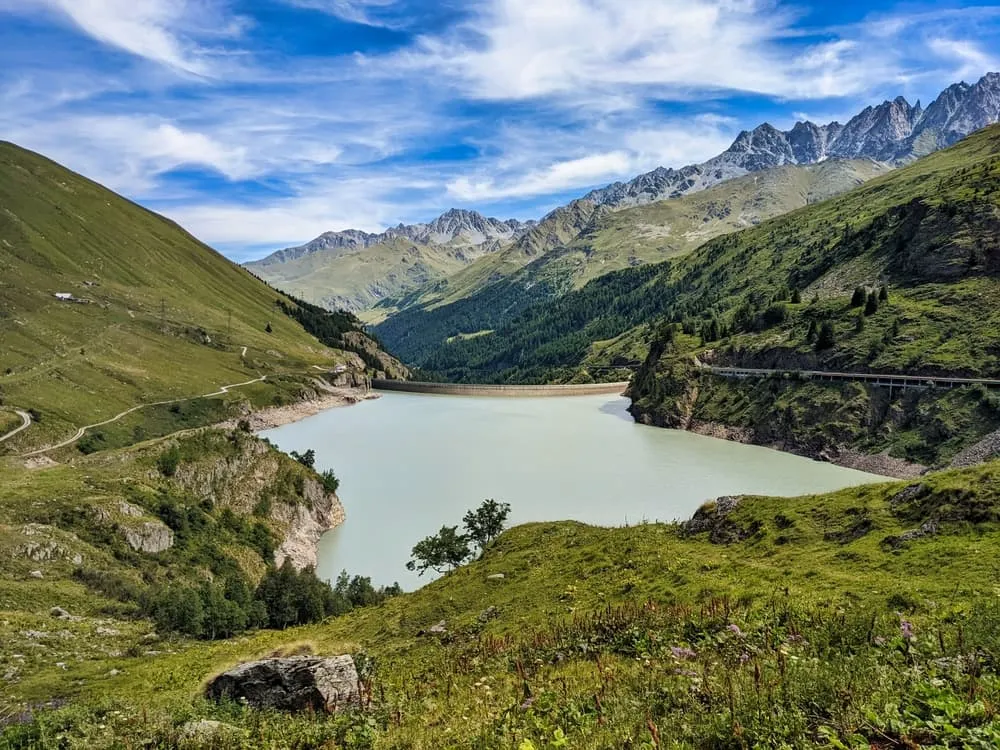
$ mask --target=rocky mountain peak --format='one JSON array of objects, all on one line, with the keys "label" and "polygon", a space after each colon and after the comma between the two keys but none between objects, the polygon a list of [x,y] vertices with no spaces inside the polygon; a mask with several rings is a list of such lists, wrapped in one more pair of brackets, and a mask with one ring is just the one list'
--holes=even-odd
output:
[{"label": "rocky mountain peak", "polygon": [[930,151],[950,145],[975,131],[1000,120],[1000,73],[987,73],[974,86],[963,82],[949,86],[925,110],[919,101],[912,106],[903,95],[865,108],[845,124],[834,121],[822,126],[808,121],[795,123],[789,131],[782,131],[769,123],[741,132],[725,152],[703,163],[676,169],[659,168],[627,182],[619,182],[591,192],[586,197],[598,204],[620,208],[667,199],[704,189],[725,180],[752,172],[790,164],[814,164],[832,158],[848,159],[867,158],[890,163],[904,163]]}]

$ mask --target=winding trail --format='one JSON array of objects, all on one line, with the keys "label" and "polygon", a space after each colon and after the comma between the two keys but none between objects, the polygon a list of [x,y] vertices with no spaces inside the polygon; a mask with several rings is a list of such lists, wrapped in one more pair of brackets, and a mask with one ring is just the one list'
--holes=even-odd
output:
[{"label": "winding trail", "polygon": [[[113,423],[134,412],[149,407],[183,402],[201,398],[208,398],[227,394],[231,389],[242,387],[262,382],[266,379],[266,375],[261,377],[241,383],[222,386],[218,391],[206,394],[143,404],[131,408],[107,420],[80,428],[74,436],[60,443],[30,452],[22,455],[22,457],[30,457],[40,455],[64,447],[71,445],[81,439],[88,430]],[[24,425],[14,432],[18,432],[28,425]],[[15,433],[10,433],[5,437],[9,437]],[[25,414],[20,412],[23,418]]]},{"label": "winding trail", "polygon": [[0,437],[0,443],[2,443],[13,437],[29,427],[33,421],[30,414],[17,408],[15,411],[22,418],[22,425],[8,433]]}]

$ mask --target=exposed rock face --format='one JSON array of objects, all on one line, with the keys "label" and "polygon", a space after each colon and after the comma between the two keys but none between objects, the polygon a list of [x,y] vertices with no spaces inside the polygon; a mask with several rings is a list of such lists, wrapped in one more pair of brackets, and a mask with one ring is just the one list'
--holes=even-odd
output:
[{"label": "exposed rock face", "polygon": [[243,701],[255,709],[271,709],[294,712],[303,711],[332,712],[361,706],[359,679],[352,656],[344,655],[331,658],[304,656],[261,660],[243,664],[218,676],[206,688],[206,697],[216,701],[228,700]]},{"label": "exposed rock face", "polygon": [[150,520],[139,524],[123,527],[122,532],[126,541],[134,550],[150,554],[157,554],[171,548],[174,543],[174,534],[172,530],[160,521]]},{"label": "exposed rock face", "polygon": [[392,379],[408,379],[409,371],[401,362],[382,350],[374,340],[359,332],[352,331],[344,334],[343,339],[346,344],[362,350],[380,362],[381,370],[376,373],[376,377]]},{"label": "exposed rock face", "polygon": [[[250,515],[263,495],[271,495],[276,483],[282,483],[289,458],[272,449],[261,440],[246,435],[240,450],[232,457],[182,465],[173,479],[201,498],[211,499],[217,507],[228,507],[238,514]],[[287,502],[273,502],[270,512],[270,519],[284,540],[276,554],[276,561],[279,565],[287,556],[297,568],[316,564],[316,545],[323,534],[344,521],[343,507],[335,494],[326,492],[318,480],[307,478],[301,484],[301,496]]]},{"label": "exposed rock face", "polygon": [[326,492],[320,484],[312,479],[305,482],[303,493],[305,502],[293,506],[286,504],[278,506],[273,512],[273,517],[288,529],[283,542],[275,553],[275,563],[280,566],[287,557],[298,570],[308,566],[315,566],[317,562],[317,546],[323,534],[343,523],[345,519],[343,506],[335,494]]}]

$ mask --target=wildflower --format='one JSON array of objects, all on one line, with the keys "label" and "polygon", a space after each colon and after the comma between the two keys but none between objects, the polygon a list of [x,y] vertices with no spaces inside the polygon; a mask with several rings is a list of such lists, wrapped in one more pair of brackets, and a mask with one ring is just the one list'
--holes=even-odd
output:
[{"label": "wildflower", "polygon": [[902,637],[906,640],[913,640],[914,638],[913,626],[912,623],[906,620],[901,620],[900,629]]},{"label": "wildflower", "polygon": [[740,664],[746,664],[751,658],[750,654],[744,651],[739,658]]},{"label": "wildflower", "polygon": [[674,658],[681,660],[688,659],[694,659],[697,655],[695,651],[687,647],[671,646],[671,652]]},{"label": "wildflower", "polygon": [[885,645],[887,641],[885,637],[879,636],[874,637],[874,644],[880,647]]},{"label": "wildflower", "polygon": [[729,631],[733,633],[737,636],[742,637],[743,633],[739,626],[735,624],[730,624],[727,629]]}]

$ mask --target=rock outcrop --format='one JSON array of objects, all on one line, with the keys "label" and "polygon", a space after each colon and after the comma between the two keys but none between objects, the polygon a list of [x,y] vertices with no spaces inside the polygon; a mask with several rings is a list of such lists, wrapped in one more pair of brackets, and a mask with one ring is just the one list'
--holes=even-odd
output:
[{"label": "rock outcrop", "polygon": [[122,533],[126,541],[133,550],[150,554],[157,554],[171,548],[174,543],[174,532],[162,522],[155,520],[151,520],[122,527]]},{"label": "rock outcrop", "polygon": [[341,524],[344,519],[344,508],[335,494],[327,492],[315,477],[303,477],[292,486],[288,485],[290,466],[297,472],[305,471],[290,458],[253,436],[236,434],[239,449],[228,457],[183,464],[173,479],[198,497],[210,500],[217,507],[227,507],[239,515],[249,516],[255,511],[262,497],[277,498],[269,504],[268,519],[283,540],[275,556],[278,565],[288,557],[298,569],[316,564],[316,546],[322,534]]},{"label": "rock outcrop", "polygon": [[344,509],[338,497],[333,493],[327,493],[320,484],[313,480],[307,480],[304,485],[303,492],[304,503],[294,505],[284,504],[277,506],[272,512],[272,517],[287,529],[284,539],[275,554],[275,563],[280,566],[288,558],[298,570],[308,566],[315,566],[317,562],[317,546],[323,534],[343,523],[345,519]]},{"label": "rock outcrop", "polygon": [[360,682],[353,658],[349,654],[330,658],[307,656],[267,659],[243,664],[216,677],[206,688],[206,697],[215,701],[226,700],[244,702],[253,708],[297,712],[301,711],[334,712],[361,706]]}]

